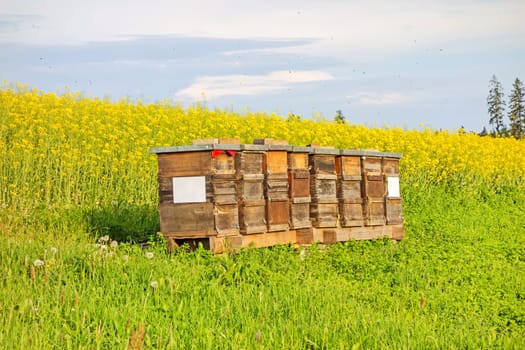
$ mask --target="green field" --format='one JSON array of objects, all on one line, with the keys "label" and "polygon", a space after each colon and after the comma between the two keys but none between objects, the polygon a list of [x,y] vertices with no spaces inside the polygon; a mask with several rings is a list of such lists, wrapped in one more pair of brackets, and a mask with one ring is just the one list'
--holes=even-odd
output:
[{"label": "green field", "polygon": [[[515,140],[426,130],[374,129],[319,120],[299,120],[253,114],[241,116],[225,111],[211,111],[198,106],[186,111],[174,106],[115,103],[72,96],[0,90],[0,349],[452,349],[525,349],[525,189],[524,178],[525,142]],[[296,249],[288,246],[244,250],[239,253],[213,256],[206,250],[181,248],[169,255],[159,232],[155,156],[149,153],[150,146],[177,145],[213,136],[240,136],[243,143],[261,137],[285,138],[297,146],[317,141],[341,148],[367,148],[404,153],[400,163],[406,237],[403,241],[357,241]]]},{"label": "green field", "polygon": [[[164,242],[153,237],[148,247],[122,243],[117,247],[98,247],[96,238],[81,232],[68,232],[66,237],[43,231],[42,236],[6,235],[0,241],[0,259],[2,270],[0,345],[5,349],[180,348],[302,348],[314,349],[429,348],[521,349],[525,345],[525,195],[520,191],[484,188],[476,194],[466,193],[462,189],[436,185],[414,186],[408,178],[403,189],[407,238],[399,243],[387,241],[357,241],[325,247],[315,246],[298,250],[285,246],[268,249],[249,249],[233,255],[212,256],[205,250],[189,251],[182,249],[173,254],[167,254]],[[45,262],[44,266],[33,266],[37,258]]]}]

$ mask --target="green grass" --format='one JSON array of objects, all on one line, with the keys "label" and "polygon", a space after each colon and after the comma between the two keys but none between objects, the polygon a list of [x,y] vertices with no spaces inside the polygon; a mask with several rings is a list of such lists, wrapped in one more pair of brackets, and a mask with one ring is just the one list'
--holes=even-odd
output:
[{"label": "green grass", "polygon": [[[164,242],[150,233],[158,218],[154,207],[142,206],[110,209],[118,204],[101,205],[98,209],[43,210],[11,218],[0,240],[1,287],[0,292],[0,345],[7,349],[64,349],[187,348],[232,349],[260,348],[335,349],[402,349],[455,348],[490,349],[497,348],[520,349],[525,347],[525,197],[520,187],[494,188],[480,184],[470,187],[431,184],[419,179],[405,179],[403,187],[406,239],[397,243],[386,240],[350,242],[326,247],[313,246],[303,250],[282,246],[265,249],[248,249],[233,255],[212,256],[204,250],[189,251],[183,248],[172,254],[167,254]],[[116,248],[94,246],[100,234],[118,234],[118,240],[150,235],[150,246],[144,250],[137,245],[122,243]],[[44,266],[34,267],[35,259],[45,260]],[[4,209],[3,217],[17,216]]]}]

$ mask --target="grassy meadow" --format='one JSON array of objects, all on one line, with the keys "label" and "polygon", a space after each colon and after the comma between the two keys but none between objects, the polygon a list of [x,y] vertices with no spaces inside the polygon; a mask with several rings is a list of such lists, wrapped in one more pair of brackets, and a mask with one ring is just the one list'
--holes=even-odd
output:
[{"label": "grassy meadow", "polygon": [[[310,120],[247,112],[242,114],[206,108],[202,103],[186,108],[167,103],[147,104],[86,98],[77,93],[52,94],[5,84],[0,92],[0,348],[13,349],[379,349],[496,349],[521,349],[525,347],[525,141],[477,136],[461,131],[410,130],[336,124],[320,117]],[[239,137],[244,144],[263,137],[288,140],[293,145],[316,143],[343,148],[360,148],[403,153],[401,167],[406,239],[397,243],[386,240],[348,242],[325,247],[315,245],[298,249],[287,246],[244,250],[237,254],[211,255],[205,250],[180,248],[170,255],[158,232],[156,157],[148,152],[150,147],[189,144],[193,138]]]}]

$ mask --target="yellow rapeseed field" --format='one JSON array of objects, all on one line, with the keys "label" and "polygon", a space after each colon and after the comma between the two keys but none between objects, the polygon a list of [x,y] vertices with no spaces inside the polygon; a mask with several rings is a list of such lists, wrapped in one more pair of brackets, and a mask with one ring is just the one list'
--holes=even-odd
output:
[{"label": "yellow rapeseed field", "polygon": [[401,172],[406,178],[424,176],[431,181],[461,181],[465,182],[482,180],[493,184],[520,181],[525,177],[525,142],[507,138],[484,137],[459,131],[409,130],[398,128],[370,128],[359,125],[340,125],[321,118],[299,120],[280,116],[249,112],[238,114],[224,110],[211,110],[200,104],[185,108],[168,103],[145,104],[123,100],[115,103],[106,99],[86,98],[78,93],[66,92],[60,95],[33,90],[20,86],[14,88],[4,85],[0,92],[0,205],[27,207],[41,203],[67,205],[75,205],[102,200],[137,202],[156,202],[156,156],[149,153],[149,147],[191,144],[192,139],[214,137],[239,137],[243,143],[251,143],[254,138],[268,137],[287,140],[295,146],[316,143],[344,149],[372,149],[402,153]]}]

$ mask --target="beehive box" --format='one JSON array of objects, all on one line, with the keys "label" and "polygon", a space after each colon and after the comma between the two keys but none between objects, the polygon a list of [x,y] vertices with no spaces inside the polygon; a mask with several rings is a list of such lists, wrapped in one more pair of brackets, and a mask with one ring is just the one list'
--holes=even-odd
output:
[{"label": "beehive box", "polygon": [[179,239],[234,234],[239,233],[237,202],[235,184],[235,164],[233,159],[240,150],[240,145],[233,145],[214,144],[210,145],[195,145],[152,149],[158,156],[158,168],[160,224],[161,231],[169,239]]},{"label": "beehive box", "polygon": [[313,226],[318,228],[325,227],[337,227],[339,215],[338,206],[337,191],[336,160],[340,151],[332,148],[328,148],[312,147],[309,157],[310,181],[310,193],[312,200],[310,206],[310,215]]},{"label": "beehive box", "polygon": [[336,171],[338,179],[337,184],[337,196],[339,204],[340,218],[340,223],[342,227],[359,227],[364,225],[365,215],[365,211],[363,195],[364,190],[363,186],[361,161],[363,156],[363,152],[352,150],[343,150],[337,159],[336,164]]},{"label": "beehive box", "polygon": [[289,185],[288,196],[290,200],[290,228],[295,229],[310,228],[312,225],[310,218],[310,201],[311,203],[310,188],[309,153],[311,152],[311,147],[293,147],[291,151],[287,153],[288,167],[288,183]]},{"label": "beehive box", "polygon": [[399,154],[361,150],[339,150],[332,148],[289,146],[286,141],[267,139],[256,140],[253,144],[241,144],[235,139],[209,139],[196,141],[193,145],[187,146],[152,148],[158,159],[159,204],[161,231],[170,243],[201,242],[216,253],[231,249],[235,250],[252,245],[260,247],[282,244],[309,244],[316,242],[327,244],[355,239],[370,239],[384,237],[400,240],[404,237],[401,194],[400,189]]},{"label": "beehive box", "polygon": [[239,197],[239,224],[241,233],[245,234],[262,233],[267,231],[266,213],[264,191],[264,157],[267,147],[258,145],[241,145],[241,152],[236,155],[237,186]]}]

